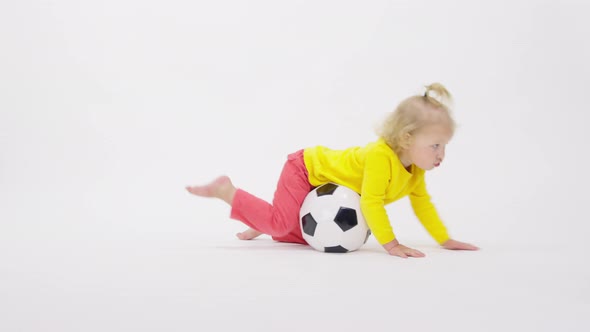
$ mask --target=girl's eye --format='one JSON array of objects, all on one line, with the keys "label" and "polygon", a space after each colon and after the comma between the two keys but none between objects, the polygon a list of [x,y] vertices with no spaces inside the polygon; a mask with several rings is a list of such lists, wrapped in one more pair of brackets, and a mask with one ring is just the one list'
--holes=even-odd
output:
[{"label": "girl's eye", "polygon": [[435,149],[439,148],[440,145],[439,144],[435,144],[431,146]]}]

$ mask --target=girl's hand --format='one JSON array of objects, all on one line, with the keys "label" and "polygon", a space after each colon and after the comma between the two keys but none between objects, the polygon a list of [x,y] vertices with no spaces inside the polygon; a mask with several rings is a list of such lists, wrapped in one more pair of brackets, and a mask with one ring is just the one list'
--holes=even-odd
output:
[{"label": "girl's hand", "polygon": [[400,244],[397,240],[393,240],[393,241],[383,245],[384,249],[391,255],[396,256],[403,258],[414,257],[425,257],[425,254],[419,251],[405,246]]},{"label": "girl's hand", "polygon": [[471,244],[458,241],[451,239],[450,239],[441,245],[446,249],[453,250],[478,250],[479,248]]}]

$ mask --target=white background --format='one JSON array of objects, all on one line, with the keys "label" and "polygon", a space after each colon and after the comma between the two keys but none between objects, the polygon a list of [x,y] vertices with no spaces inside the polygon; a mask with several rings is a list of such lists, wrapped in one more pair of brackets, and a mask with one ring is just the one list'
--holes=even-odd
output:
[{"label": "white background", "polygon": [[[0,5],[0,331],[315,331],[435,331],[587,331],[590,327],[590,292],[588,194],[588,95],[590,84],[589,4],[584,1],[256,1],[120,0],[90,1],[6,1]],[[374,128],[397,103],[435,81],[445,84],[455,97],[454,114],[459,125],[442,167],[428,174],[429,190],[453,237],[482,246],[480,252],[450,252],[436,246],[412,215],[406,199],[387,207],[400,242],[426,252],[427,258],[404,260],[388,256],[373,239],[358,252],[342,255],[321,254],[308,247],[274,242],[267,237],[244,243],[232,235],[245,227],[228,218],[230,208],[222,202],[187,195],[184,185],[205,183],[221,174],[229,174],[236,185],[269,200],[287,153],[316,144],[339,148],[365,144],[375,139]]]}]

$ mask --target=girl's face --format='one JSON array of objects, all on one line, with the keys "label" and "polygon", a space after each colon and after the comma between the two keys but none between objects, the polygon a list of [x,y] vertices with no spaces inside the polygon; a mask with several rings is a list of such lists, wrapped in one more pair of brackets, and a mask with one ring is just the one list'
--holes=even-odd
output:
[{"label": "girl's face", "polygon": [[445,125],[430,125],[423,128],[410,137],[410,145],[404,152],[402,161],[406,167],[413,164],[422,169],[429,170],[439,166],[445,157],[445,149],[453,134],[451,129]]}]

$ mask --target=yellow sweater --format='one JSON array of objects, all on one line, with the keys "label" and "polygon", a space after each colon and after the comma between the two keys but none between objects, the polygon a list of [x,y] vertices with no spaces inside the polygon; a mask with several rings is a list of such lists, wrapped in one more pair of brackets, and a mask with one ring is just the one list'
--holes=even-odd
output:
[{"label": "yellow sweater", "polygon": [[412,164],[409,173],[404,167],[396,154],[383,140],[380,139],[363,147],[353,147],[343,150],[334,150],[321,146],[312,147],[304,149],[304,161],[309,174],[309,183],[315,187],[330,181],[350,188],[361,195],[360,202],[362,212],[368,225],[376,239],[381,245],[396,239],[385,209],[386,205],[408,195],[414,212],[419,220],[435,241],[441,244],[449,239],[449,235],[434,206],[427,191],[424,176],[424,170]]}]

